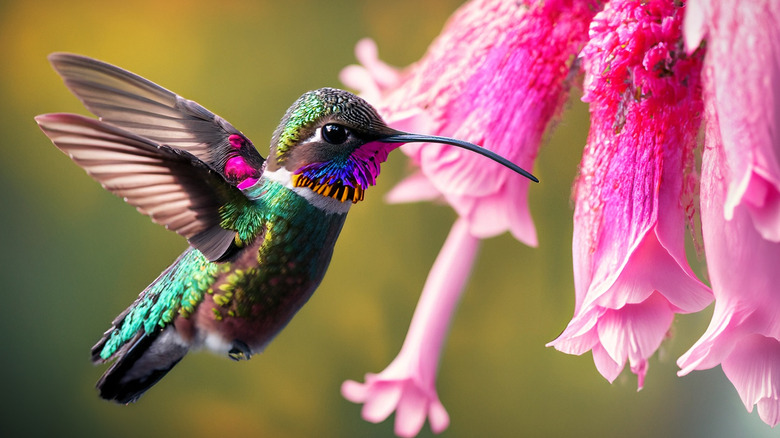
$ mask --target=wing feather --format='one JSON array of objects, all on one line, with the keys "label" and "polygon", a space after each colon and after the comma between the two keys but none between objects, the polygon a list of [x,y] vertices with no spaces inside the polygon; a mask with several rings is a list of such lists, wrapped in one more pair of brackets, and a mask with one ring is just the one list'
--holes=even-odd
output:
[{"label": "wing feather", "polygon": [[[137,75],[112,65],[87,57],[65,53],[54,53],[48,57],[54,68],[63,78],[67,87],[80,99],[89,110],[103,121],[160,144],[189,152],[234,185],[240,183],[242,177],[258,178],[262,171],[264,160],[248,138],[226,121],[195,102],[186,99]],[[250,175],[226,175],[224,171],[226,162],[233,156],[241,156],[255,171]]]},{"label": "wing feather", "polygon": [[211,261],[218,260],[226,254],[234,241],[236,231],[221,228],[220,208],[231,202],[249,202],[240,190],[230,184],[199,159],[187,152],[167,147],[98,120],[72,114],[49,114],[35,117],[41,128],[57,147],[67,154],[108,190],[121,197],[155,222],[161,224],[185,237]]}]

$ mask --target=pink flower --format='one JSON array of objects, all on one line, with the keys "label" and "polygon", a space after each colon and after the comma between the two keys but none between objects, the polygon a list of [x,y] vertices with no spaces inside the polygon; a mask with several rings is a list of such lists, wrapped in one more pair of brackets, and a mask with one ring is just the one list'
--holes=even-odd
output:
[{"label": "pink flower", "polygon": [[726,163],[731,168],[724,207],[726,219],[731,219],[737,206],[744,204],[754,225],[764,238],[780,243],[780,24],[780,3],[773,0],[761,0],[746,2],[735,0],[691,0],[685,22],[685,41],[689,51],[696,48],[706,38],[707,62],[711,67],[706,97],[711,100],[718,117]]},{"label": "pink flower", "polygon": [[780,268],[780,216],[778,210],[778,191],[780,179],[780,136],[780,29],[776,26],[780,19],[780,4],[772,1],[741,3],[726,1],[703,2],[695,1],[686,19],[686,40],[690,48],[695,48],[703,36],[707,37],[708,52],[704,70],[706,134],[702,168],[701,209],[703,235],[709,274],[716,302],[711,324],[700,340],[678,360],[680,375],[720,365],[735,387],[749,412],[756,404],[761,419],[772,427],[780,423]]},{"label": "pink flower", "polygon": [[430,273],[414,315],[406,338],[398,356],[385,370],[378,374],[367,374],[365,384],[347,380],[342,387],[342,393],[348,400],[358,403],[365,403],[362,414],[367,421],[376,422],[384,421],[392,412],[396,410],[395,431],[398,436],[410,437],[418,434],[428,416],[433,432],[440,433],[449,426],[449,417],[436,392],[435,383],[440,354],[456,306],[469,275],[476,253],[479,241],[469,233],[467,225],[461,218],[454,225]]},{"label": "pink flower", "polygon": [[748,205],[735,206],[730,220],[725,219],[724,206],[727,202],[730,170],[726,163],[727,155],[720,141],[716,126],[708,126],[707,146],[703,158],[702,181],[702,226],[709,272],[716,300],[712,322],[700,340],[678,360],[682,376],[696,369],[707,369],[722,364],[723,370],[738,390],[743,402],[749,411],[757,403],[760,417],[767,423],[775,427],[780,421],[780,299],[780,244],[765,239],[754,226]]},{"label": "pink flower", "polygon": [[691,171],[702,109],[699,77],[701,58],[698,54],[688,56],[679,48],[683,10],[671,0],[613,0],[591,23],[589,42],[581,54],[586,72],[584,101],[590,102],[591,129],[576,184],[573,249],[576,301],[574,317],[560,337],[548,344],[566,353],[581,354],[591,350],[598,370],[610,383],[618,376],[628,361],[641,390],[648,365],[647,361],[665,337],[675,314],[700,311],[712,301],[712,293],[694,275],[685,258],[684,237],[687,212],[691,210],[693,185],[687,175]]},{"label": "pink flower", "polygon": [[[356,55],[365,67],[351,66],[342,71],[342,80],[372,102],[392,127],[413,132],[457,137],[483,146],[530,170],[546,127],[559,112],[569,90],[573,59],[587,38],[587,26],[601,3],[594,0],[556,0],[513,2],[498,0],[473,0],[456,12],[421,61],[398,73],[377,59],[376,45],[369,41],[359,42]],[[444,198],[460,215],[429,276],[401,353],[382,373],[366,376],[366,383],[346,382],[341,390],[347,399],[364,404],[363,417],[369,421],[382,421],[395,409],[397,435],[416,436],[428,415],[434,433],[444,430],[450,421],[436,394],[435,376],[447,329],[476,253],[477,240],[509,231],[519,240],[535,247],[537,237],[527,206],[527,180],[488,161],[455,148],[412,144],[402,147],[420,169],[397,186],[388,196],[390,202],[409,202]]]}]

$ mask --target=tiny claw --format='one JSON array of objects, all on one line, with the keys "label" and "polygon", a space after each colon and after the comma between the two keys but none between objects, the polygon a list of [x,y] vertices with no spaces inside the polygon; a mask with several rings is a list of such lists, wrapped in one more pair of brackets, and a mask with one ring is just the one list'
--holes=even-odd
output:
[{"label": "tiny claw", "polygon": [[229,358],[235,361],[246,360],[250,360],[252,352],[251,351],[247,344],[239,340],[234,340],[232,345],[232,349],[228,353]]}]

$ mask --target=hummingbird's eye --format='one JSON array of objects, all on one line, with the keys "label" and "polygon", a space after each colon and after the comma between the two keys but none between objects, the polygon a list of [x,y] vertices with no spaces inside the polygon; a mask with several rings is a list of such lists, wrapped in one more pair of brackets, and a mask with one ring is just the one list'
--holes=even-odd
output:
[{"label": "hummingbird's eye", "polygon": [[341,125],[335,124],[327,124],[322,127],[321,134],[323,139],[329,143],[336,145],[344,143],[347,139],[349,135],[349,130],[345,127]]}]

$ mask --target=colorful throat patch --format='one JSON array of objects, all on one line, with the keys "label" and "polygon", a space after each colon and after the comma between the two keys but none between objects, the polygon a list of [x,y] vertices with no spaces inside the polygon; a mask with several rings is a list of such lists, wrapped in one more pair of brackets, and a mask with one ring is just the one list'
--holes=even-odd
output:
[{"label": "colorful throat patch", "polygon": [[356,203],[364,199],[364,193],[365,189],[376,184],[376,179],[380,172],[380,164],[385,161],[391,148],[380,142],[371,142],[362,145],[348,156],[323,163],[313,163],[303,167],[291,176],[293,185],[297,187],[307,187],[324,196],[328,196],[343,202],[349,200]]},{"label": "colorful throat patch", "polygon": [[292,180],[294,187],[307,187],[311,189],[315,192],[325,196],[333,198],[342,202],[351,201],[355,203],[363,200],[365,190],[359,186],[352,187],[344,185],[338,180],[328,183],[320,183],[303,174],[292,174]]}]

